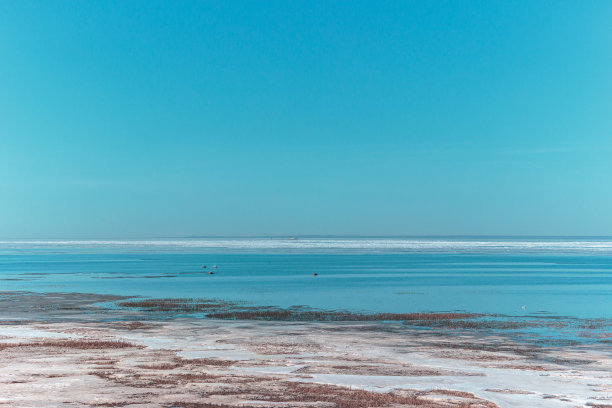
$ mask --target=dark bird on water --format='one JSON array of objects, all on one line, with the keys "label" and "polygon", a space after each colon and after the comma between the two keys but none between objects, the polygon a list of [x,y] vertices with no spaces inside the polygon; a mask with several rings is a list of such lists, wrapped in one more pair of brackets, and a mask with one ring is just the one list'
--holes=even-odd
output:
[{"label": "dark bird on water", "polygon": [[318,274],[317,273],[313,273],[312,276],[317,276]]},{"label": "dark bird on water", "polygon": [[202,268],[205,269],[206,269],[206,265],[203,265]]},{"label": "dark bird on water", "polygon": [[211,275],[215,273],[213,271],[209,271],[209,272],[207,273]]}]

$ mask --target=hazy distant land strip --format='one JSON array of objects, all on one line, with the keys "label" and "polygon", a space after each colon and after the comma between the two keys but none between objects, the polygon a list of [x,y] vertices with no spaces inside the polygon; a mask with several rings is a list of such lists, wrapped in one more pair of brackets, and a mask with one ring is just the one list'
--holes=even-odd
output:
[{"label": "hazy distant land strip", "polygon": [[612,253],[612,238],[596,238],[500,239],[422,239],[366,238],[316,238],[297,239],[291,238],[231,238],[197,239],[99,240],[10,240],[0,241],[0,251],[23,250],[51,250],[101,248],[117,250],[135,250],[142,248],[170,251],[199,251],[218,250],[239,251],[322,252],[362,251],[369,252],[386,252],[481,253],[600,253],[605,254]]}]

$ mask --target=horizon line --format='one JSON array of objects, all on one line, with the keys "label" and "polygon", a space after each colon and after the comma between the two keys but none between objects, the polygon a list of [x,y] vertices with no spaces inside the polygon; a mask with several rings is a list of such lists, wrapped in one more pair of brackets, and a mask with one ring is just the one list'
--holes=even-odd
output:
[{"label": "horizon line", "polygon": [[122,237],[48,237],[44,238],[40,237],[18,238],[0,238],[0,240],[5,241],[44,240],[148,240],[171,239],[288,239],[292,238],[299,239],[331,239],[335,238],[354,239],[381,239],[385,238],[402,239],[412,239],[416,238],[423,239],[450,238],[477,238],[534,239],[538,238],[543,239],[558,239],[562,238],[567,239],[571,238],[582,239],[591,238],[604,239],[612,239],[612,235],[549,235],[527,234],[428,234],[402,235],[398,234],[392,235],[354,235],[332,234],[323,234],[319,235],[313,234],[296,235],[282,234],[263,234],[261,235],[198,235],[176,236]]}]

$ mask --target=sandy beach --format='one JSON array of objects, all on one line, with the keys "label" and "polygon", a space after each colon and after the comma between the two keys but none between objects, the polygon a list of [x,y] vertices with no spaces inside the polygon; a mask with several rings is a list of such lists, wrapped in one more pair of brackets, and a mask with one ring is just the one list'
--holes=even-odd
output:
[{"label": "sandy beach", "polygon": [[407,328],[399,322],[357,321],[314,322],[205,319],[158,315],[143,309],[116,309],[101,306],[122,302],[120,297],[71,294],[2,293],[0,302],[3,312],[0,323],[0,405],[13,407],[335,407],[425,406],[430,407],[606,407],[612,404],[612,359],[605,343],[600,346],[538,346],[514,341],[507,336],[488,334],[481,331]]}]

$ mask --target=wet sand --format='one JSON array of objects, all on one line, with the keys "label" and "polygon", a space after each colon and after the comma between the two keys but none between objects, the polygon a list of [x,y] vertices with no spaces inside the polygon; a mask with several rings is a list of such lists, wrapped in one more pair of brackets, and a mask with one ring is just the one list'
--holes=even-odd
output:
[{"label": "wet sand", "polygon": [[399,322],[357,321],[276,321],[208,319],[153,315],[150,311],[111,308],[98,306],[120,302],[120,297],[73,294],[38,295],[27,293],[1,293],[0,302],[0,406],[16,407],[345,407],[425,406],[430,407],[540,407],[612,406],[612,359],[609,344],[546,347],[514,341],[508,336],[465,330],[407,328]]}]

